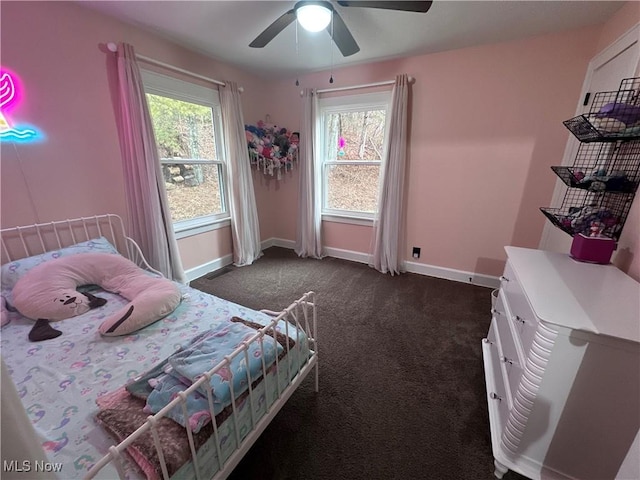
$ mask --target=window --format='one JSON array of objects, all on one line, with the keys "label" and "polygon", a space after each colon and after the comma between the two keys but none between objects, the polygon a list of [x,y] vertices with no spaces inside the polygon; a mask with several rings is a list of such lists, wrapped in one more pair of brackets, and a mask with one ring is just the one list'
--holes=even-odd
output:
[{"label": "window", "polygon": [[385,150],[386,134],[386,117],[389,105],[390,93],[384,93],[353,95],[321,99],[319,103],[320,130],[321,186],[323,203],[322,214],[356,218],[373,219],[377,207],[378,183],[382,156]]},{"label": "window", "polygon": [[226,198],[225,169],[220,102],[217,90],[151,72],[143,71],[143,80],[156,140],[175,232],[178,238],[212,229],[215,223],[229,218]]}]

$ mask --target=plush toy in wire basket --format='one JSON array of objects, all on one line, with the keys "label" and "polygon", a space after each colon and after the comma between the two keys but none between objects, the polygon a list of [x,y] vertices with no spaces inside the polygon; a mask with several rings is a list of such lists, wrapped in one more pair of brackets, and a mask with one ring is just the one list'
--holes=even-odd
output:
[{"label": "plush toy in wire basket", "polygon": [[299,133],[259,120],[256,125],[245,125],[245,131],[251,164],[254,165],[266,175],[275,176],[278,180],[282,178],[282,173],[293,168],[294,163],[298,160],[298,153]]}]

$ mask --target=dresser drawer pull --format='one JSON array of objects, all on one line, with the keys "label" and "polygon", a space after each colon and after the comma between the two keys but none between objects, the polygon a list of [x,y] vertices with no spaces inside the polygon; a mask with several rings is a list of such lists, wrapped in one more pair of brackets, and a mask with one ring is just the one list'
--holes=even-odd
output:
[{"label": "dresser drawer pull", "polygon": [[488,344],[492,344],[494,343],[488,340],[490,339],[486,338],[484,338],[483,337],[482,342]]},{"label": "dresser drawer pull", "polygon": [[502,283],[502,281],[507,282],[509,282],[509,279],[508,278],[504,276],[500,276],[499,279]]},{"label": "dresser drawer pull", "polygon": [[497,394],[495,392],[491,392],[489,397],[495,400],[496,399],[500,401],[502,400],[502,397],[501,397]]},{"label": "dresser drawer pull", "polygon": [[523,325],[527,322],[524,319],[519,316],[516,315],[513,319],[514,321],[522,323]]},{"label": "dresser drawer pull", "polygon": [[514,362],[505,356],[503,356],[502,355],[501,360],[503,363],[507,363],[513,365]]}]

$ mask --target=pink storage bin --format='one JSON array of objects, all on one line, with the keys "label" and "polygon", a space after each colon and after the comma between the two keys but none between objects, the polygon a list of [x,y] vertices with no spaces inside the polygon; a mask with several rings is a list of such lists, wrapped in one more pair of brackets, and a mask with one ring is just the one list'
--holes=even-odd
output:
[{"label": "pink storage bin", "polygon": [[570,255],[574,259],[585,262],[601,264],[606,264],[610,263],[611,256],[617,245],[614,239],[606,237],[592,237],[582,234],[578,234],[573,237],[573,241],[571,246]]}]

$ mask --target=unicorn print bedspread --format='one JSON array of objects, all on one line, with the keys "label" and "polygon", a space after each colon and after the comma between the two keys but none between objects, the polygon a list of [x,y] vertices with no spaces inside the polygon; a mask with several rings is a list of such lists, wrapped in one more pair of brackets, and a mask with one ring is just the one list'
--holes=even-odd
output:
[{"label": "unicorn print bedspread", "polygon": [[108,300],[106,305],[80,316],[56,323],[55,327],[64,333],[59,337],[39,343],[32,343],[26,338],[34,322],[14,313],[10,313],[10,322],[1,329],[2,354],[26,411],[36,429],[49,460],[62,463],[61,479],[81,478],[95,462],[105,454],[113,442],[95,420],[98,398],[121,387],[154,367],[174,353],[187,347],[194,337],[205,332],[223,330],[233,316],[266,325],[272,318],[268,316],[180,284],[183,301],[173,313],[161,320],[129,336],[105,338],[100,335],[98,328],[106,316],[122,306],[128,301],[117,295],[102,291],[92,292]]}]

